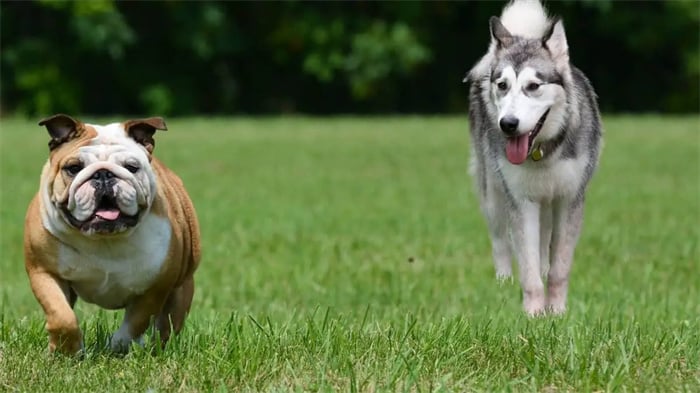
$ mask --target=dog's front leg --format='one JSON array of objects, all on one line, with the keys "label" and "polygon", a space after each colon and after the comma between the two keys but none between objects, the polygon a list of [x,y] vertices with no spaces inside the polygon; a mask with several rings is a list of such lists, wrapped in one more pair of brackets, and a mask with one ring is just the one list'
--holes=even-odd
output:
[{"label": "dog's front leg", "polygon": [[552,241],[552,261],[548,276],[547,285],[548,289],[547,300],[547,308],[554,314],[560,314],[566,311],[566,305],[569,276],[573,261],[573,255],[580,232],[583,214],[583,201],[566,201],[562,200],[555,203],[554,207]]},{"label": "dog's front leg", "polygon": [[542,203],[540,206],[540,216],[539,220],[540,236],[540,274],[544,280],[547,276],[550,265],[550,254],[553,213],[553,208],[551,203]]},{"label": "dog's front leg", "polygon": [[110,340],[110,346],[113,352],[124,353],[128,352],[131,342],[135,340],[139,340],[150,324],[152,319],[159,314],[167,296],[168,292],[160,288],[149,290],[137,298],[130,304],[126,308],[124,318],[122,323],[118,330],[113,334]]},{"label": "dog's front leg", "polygon": [[509,239],[508,234],[508,211],[505,207],[508,201],[502,189],[495,187],[496,181],[489,178],[486,194],[483,198],[482,206],[486,217],[490,235],[492,248],[492,254],[496,272],[496,277],[501,283],[511,279],[512,275],[512,259]]},{"label": "dog's front leg", "polygon": [[523,293],[523,307],[528,315],[533,316],[543,314],[545,307],[545,300],[544,287],[540,272],[539,244],[540,230],[539,225],[540,205],[529,201],[517,202],[516,212],[511,217],[511,232],[514,251],[518,259],[520,280]]},{"label": "dog's front leg", "polygon": [[46,318],[46,328],[49,334],[49,352],[57,351],[68,354],[77,354],[83,349],[83,341],[77,318],[71,306],[69,284],[41,269],[29,269],[28,273],[32,290],[44,310]]}]

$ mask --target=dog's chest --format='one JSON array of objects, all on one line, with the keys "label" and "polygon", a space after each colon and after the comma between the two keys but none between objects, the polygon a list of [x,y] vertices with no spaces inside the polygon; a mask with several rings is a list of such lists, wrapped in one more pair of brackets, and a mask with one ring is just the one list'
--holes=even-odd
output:
[{"label": "dog's chest", "polygon": [[561,197],[575,197],[580,190],[581,184],[584,179],[586,160],[582,159],[561,159],[548,166],[526,165],[515,166],[507,163],[501,163],[501,171],[510,191],[517,198],[526,198],[532,200],[550,200]]},{"label": "dog's chest", "polygon": [[168,219],[148,215],[132,235],[125,239],[104,241],[85,239],[78,244],[62,245],[60,250],[58,267],[60,276],[70,282],[72,287],[83,300],[107,308],[122,308],[134,297],[146,291],[158,276],[167,257],[172,230]]}]

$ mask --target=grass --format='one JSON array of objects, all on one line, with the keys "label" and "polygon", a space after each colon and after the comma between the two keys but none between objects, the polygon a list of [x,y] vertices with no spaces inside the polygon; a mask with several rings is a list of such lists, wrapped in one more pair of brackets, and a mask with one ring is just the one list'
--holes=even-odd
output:
[{"label": "grass", "polygon": [[120,322],[121,313],[101,310],[80,301],[76,307],[88,348],[84,360],[48,355],[42,313],[30,290],[23,267],[22,228],[26,205],[36,189],[48,139],[45,130],[24,119],[3,119],[0,130],[0,391],[127,391],[131,392],[212,391],[484,391],[562,392],[567,391],[700,391],[700,123],[697,117],[606,117],[606,143],[602,163],[588,193],[586,218],[573,269],[568,314],[559,318],[528,319],[522,314],[518,284],[496,284],[487,235],[466,170],[469,143],[466,116],[446,118],[362,118],[174,119],[168,122],[170,131],[157,134],[156,154],[181,175],[197,207],[202,228],[204,257],[196,276],[198,287],[185,331],[158,354],[136,347],[125,357],[110,356],[102,346]]}]

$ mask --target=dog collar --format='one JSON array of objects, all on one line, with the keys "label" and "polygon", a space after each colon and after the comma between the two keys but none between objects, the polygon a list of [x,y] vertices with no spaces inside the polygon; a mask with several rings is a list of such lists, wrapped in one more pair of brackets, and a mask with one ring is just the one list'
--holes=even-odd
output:
[{"label": "dog collar", "polygon": [[562,131],[553,139],[537,143],[532,149],[529,156],[532,160],[536,162],[541,160],[548,156],[556,150],[563,142],[565,138],[565,132]]}]

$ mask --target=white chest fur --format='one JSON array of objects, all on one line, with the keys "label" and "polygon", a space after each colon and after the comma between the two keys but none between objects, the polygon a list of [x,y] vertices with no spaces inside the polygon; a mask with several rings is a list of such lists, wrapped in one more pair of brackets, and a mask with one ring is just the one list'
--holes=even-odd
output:
[{"label": "white chest fur", "polygon": [[534,201],[550,201],[555,198],[564,197],[573,197],[579,192],[587,163],[585,159],[555,159],[548,167],[529,162],[522,165],[513,165],[501,158],[501,171],[510,191],[516,199],[525,198]]},{"label": "white chest fur", "polygon": [[74,289],[83,300],[107,308],[122,308],[133,296],[143,293],[154,281],[160,272],[168,252],[172,229],[167,219],[148,214],[131,235],[122,239],[97,240],[83,238],[70,245],[62,245],[59,251],[58,271],[61,276],[70,282]]}]

